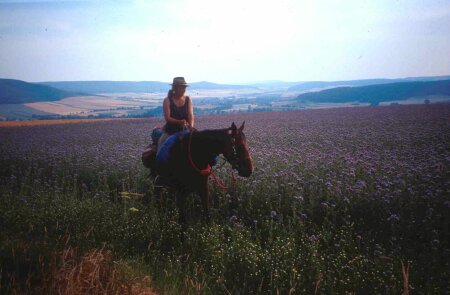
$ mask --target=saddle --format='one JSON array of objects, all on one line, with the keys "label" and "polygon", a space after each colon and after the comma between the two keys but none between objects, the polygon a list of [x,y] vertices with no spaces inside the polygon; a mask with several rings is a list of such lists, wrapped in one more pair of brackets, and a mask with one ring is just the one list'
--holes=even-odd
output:
[{"label": "saddle", "polygon": [[163,144],[159,149],[156,156],[156,161],[159,166],[164,166],[168,164],[170,157],[170,152],[174,144],[188,134],[189,134],[190,131],[180,131],[170,136],[169,136]]},{"label": "saddle", "polygon": [[149,168],[151,169],[156,158],[157,148],[158,147],[152,144],[149,144],[144,150],[141,157],[143,165],[147,168]]},{"label": "saddle", "polygon": [[157,171],[157,167],[162,168],[166,167],[168,164],[170,155],[170,151],[173,145],[181,138],[190,132],[185,130],[176,133],[168,137],[161,147],[158,152],[158,143],[160,138],[162,134],[162,127],[155,127],[152,132],[152,142],[146,148],[142,154],[142,159],[143,165],[151,170],[151,174],[154,178],[158,175]]}]

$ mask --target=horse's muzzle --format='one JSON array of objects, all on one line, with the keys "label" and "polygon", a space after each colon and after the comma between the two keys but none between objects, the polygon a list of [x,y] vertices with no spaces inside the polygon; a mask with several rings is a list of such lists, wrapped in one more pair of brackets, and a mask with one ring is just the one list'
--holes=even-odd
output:
[{"label": "horse's muzzle", "polygon": [[250,177],[252,173],[252,171],[251,170],[248,170],[244,171],[238,171],[238,175],[242,177]]},{"label": "horse's muzzle", "polygon": [[240,165],[238,169],[238,175],[242,177],[250,177],[253,171],[253,165],[251,159],[247,159],[245,165]]}]

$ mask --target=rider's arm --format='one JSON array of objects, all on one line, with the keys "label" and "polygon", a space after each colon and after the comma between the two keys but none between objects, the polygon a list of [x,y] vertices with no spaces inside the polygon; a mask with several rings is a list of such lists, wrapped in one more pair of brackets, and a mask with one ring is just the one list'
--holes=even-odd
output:
[{"label": "rider's arm", "polygon": [[193,106],[192,99],[189,98],[188,115],[188,123],[191,128],[195,127],[194,126],[194,119]]},{"label": "rider's arm", "polygon": [[169,98],[165,98],[163,104],[164,117],[166,121],[167,122],[173,124],[178,124],[184,126],[184,125],[186,122],[185,120],[181,120],[175,119],[171,117],[170,107],[170,103]]}]

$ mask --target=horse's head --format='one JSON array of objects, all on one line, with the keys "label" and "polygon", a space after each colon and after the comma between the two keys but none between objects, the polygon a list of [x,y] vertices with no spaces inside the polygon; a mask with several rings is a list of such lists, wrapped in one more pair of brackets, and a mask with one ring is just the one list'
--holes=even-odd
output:
[{"label": "horse's head", "polygon": [[227,161],[231,163],[232,167],[238,171],[239,176],[248,177],[252,174],[253,170],[253,166],[252,159],[249,153],[247,141],[244,133],[243,132],[245,121],[238,129],[233,122],[231,127],[228,130],[230,137],[230,142],[226,146],[223,153]]}]

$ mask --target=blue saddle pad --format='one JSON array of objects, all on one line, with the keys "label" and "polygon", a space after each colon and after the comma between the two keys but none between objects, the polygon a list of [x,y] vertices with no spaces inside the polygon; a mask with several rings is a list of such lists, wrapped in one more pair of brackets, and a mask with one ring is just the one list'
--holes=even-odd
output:
[{"label": "blue saddle pad", "polygon": [[170,151],[173,146],[179,139],[179,138],[189,134],[189,131],[180,131],[168,137],[158,152],[156,156],[156,160],[158,164],[159,165],[163,166],[167,164],[169,160],[170,155]]}]

